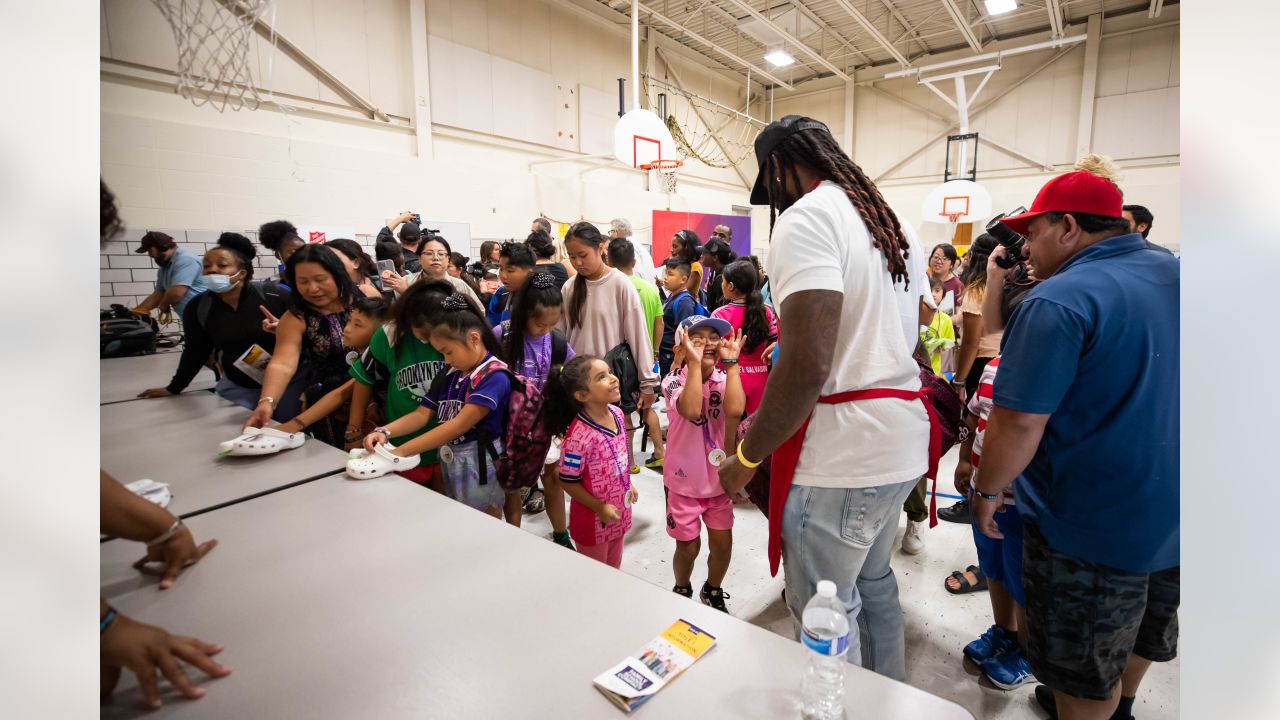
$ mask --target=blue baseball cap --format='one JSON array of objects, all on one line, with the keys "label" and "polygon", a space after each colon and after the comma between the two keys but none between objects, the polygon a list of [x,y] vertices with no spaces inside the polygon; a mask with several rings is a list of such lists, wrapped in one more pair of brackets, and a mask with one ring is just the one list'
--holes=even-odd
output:
[{"label": "blue baseball cap", "polygon": [[684,319],[679,326],[684,332],[686,336],[694,330],[704,327],[710,328],[717,332],[722,338],[729,335],[733,330],[731,325],[725,320],[698,315],[693,315]]}]

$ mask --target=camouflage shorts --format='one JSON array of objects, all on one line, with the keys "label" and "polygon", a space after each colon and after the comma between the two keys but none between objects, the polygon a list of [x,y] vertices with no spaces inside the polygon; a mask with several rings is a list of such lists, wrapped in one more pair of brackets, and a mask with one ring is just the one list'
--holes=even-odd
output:
[{"label": "camouflage shorts", "polygon": [[1180,567],[1148,574],[1127,572],[1076,558],[1050,548],[1036,526],[1029,521],[1024,524],[1023,568],[1029,640],[1027,657],[1038,680],[1053,689],[1083,699],[1104,700],[1110,697],[1124,670],[1130,653],[1159,663],[1176,657],[1180,587]]}]

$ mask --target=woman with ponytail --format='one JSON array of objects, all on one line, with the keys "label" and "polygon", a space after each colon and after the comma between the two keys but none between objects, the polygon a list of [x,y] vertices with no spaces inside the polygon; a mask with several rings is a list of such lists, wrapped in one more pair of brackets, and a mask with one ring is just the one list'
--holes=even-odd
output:
[{"label": "woman with ponytail", "polygon": [[[573,225],[566,236],[565,244],[570,261],[577,273],[563,288],[565,308],[559,326],[576,352],[606,358],[615,347],[627,343],[636,368],[640,393],[637,408],[642,414],[653,402],[658,382],[648,327],[638,293],[625,275],[605,263],[606,239],[595,226],[588,222],[580,222]],[[624,397],[620,403],[625,407],[629,405],[631,398]]]},{"label": "woman with ponytail", "polygon": [[746,414],[754,414],[763,397],[769,366],[763,355],[766,349],[779,338],[777,321],[772,310],[764,303],[759,287],[760,276],[754,264],[745,258],[729,263],[723,270],[720,279],[725,305],[712,312],[712,317],[725,320],[736,330],[742,330],[744,340],[739,362],[741,379],[746,399]]}]

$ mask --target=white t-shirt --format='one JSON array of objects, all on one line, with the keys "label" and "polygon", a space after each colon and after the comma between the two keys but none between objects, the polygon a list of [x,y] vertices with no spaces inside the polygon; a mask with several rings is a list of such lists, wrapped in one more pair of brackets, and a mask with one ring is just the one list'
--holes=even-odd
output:
[{"label": "white t-shirt", "polygon": [[928,259],[923,252],[917,235],[913,227],[899,217],[905,235],[908,241],[910,256],[906,259],[908,276],[910,280],[909,286],[903,282],[899,282],[894,285],[903,326],[904,338],[907,344],[909,354],[914,352],[920,336],[920,325],[919,304],[922,299],[928,307],[936,310],[937,306],[930,291],[929,278],[927,273]]},{"label": "white t-shirt", "polygon": [[[786,300],[791,294],[807,290],[829,290],[843,293],[841,316],[831,320],[831,330],[837,334],[832,371],[821,388],[823,396],[859,389],[887,389],[920,390],[918,368],[904,344],[904,326],[898,298],[881,252],[874,248],[866,226],[839,186],[826,180],[779,216],[772,234],[768,270],[776,304],[783,324],[781,335],[786,338]],[[835,405],[816,405],[794,476],[794,484],[838,488],[863,488],[902,482],[923,476],[928,466],[929,422],[922,402],[895,399],[873,399]]]}]

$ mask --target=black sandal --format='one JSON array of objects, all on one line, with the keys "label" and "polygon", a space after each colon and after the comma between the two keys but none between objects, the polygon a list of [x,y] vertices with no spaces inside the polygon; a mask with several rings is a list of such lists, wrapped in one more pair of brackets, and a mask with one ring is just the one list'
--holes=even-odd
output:
[{"label": "black sandal", "polygon": [[[944,581],[944,587],[950,594],[966,594],[989,589],[987,580],[981,571],[977,566],[971,565],[963,571],[956,571],[947,576],[956,579],[959,589],[953,589]],[[976,584],[971,584],[965,576],[963,572],[969,572],[973,574],[977,580]]]}]

